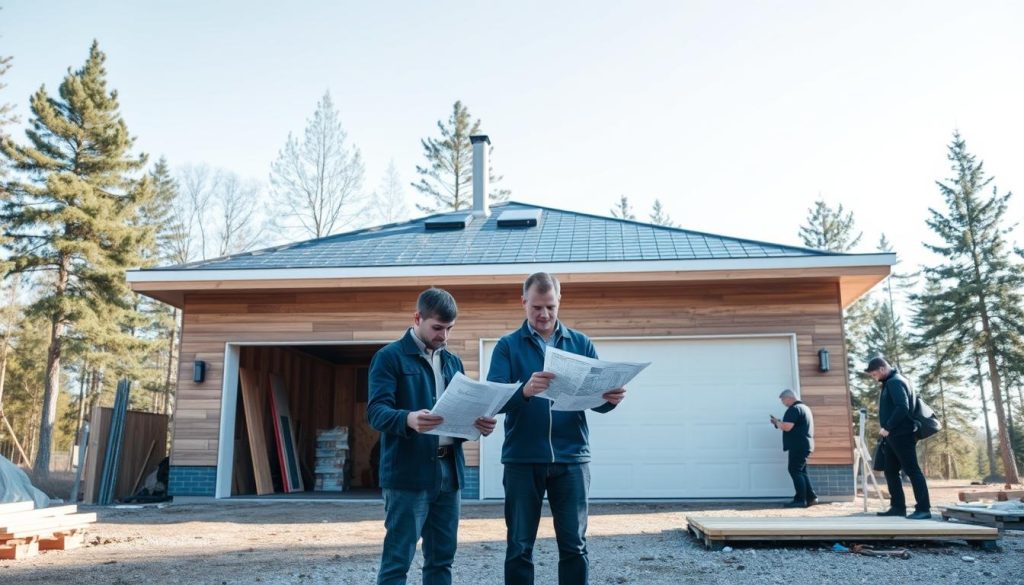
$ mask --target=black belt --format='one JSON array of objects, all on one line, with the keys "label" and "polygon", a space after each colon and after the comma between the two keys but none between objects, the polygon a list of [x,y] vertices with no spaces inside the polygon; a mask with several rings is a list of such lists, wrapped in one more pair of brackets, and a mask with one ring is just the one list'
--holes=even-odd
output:
[{"label": "black belt", "polygon": [[436,458],[441,459],[453,456],[455,452],[453,447],[449,445],[444,446],[439,446],[436,451]]}]

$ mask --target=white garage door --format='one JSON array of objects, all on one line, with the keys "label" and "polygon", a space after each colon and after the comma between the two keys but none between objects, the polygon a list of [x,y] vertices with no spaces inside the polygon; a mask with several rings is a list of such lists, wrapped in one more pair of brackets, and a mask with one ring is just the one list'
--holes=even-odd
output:
[{"label": "white garage door", "polygon": [[[769,423],[769,414],[781,416],[784,410],[777,397],[781,390],[789,387],[798,393],[793,336],[707,338],[598,339],[593,342],[603,359],[654,363],[628,386],[628,398],[609,414],[588,413],[592,459],[591,498],[719,498],[791,496],[793,488],[788,475],[780,435]],[[496,433],[483,441],[481,457],[481,497],[503,499],[501,453],[504,419],[501,415]],[[494,341],[484,341],[481,369],[486,377]]]}]

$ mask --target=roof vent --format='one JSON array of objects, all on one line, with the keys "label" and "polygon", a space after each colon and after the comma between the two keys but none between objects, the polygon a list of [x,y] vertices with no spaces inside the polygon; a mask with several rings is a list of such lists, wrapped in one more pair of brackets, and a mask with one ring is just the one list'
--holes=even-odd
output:
[{"label": "roof vent", "polygon": [[515,210],[508,210],[501,213],[497,219],[497,227],[533,227],[539,225],[542,215],[542,209],[519,209]]},{"label": "roof vent", "polygon": [[424,224],[426,230],[459,230],[464,229],[471,223],[473,218],[472,214],[468,212],[461,213],[447,214],[427,219]]}]

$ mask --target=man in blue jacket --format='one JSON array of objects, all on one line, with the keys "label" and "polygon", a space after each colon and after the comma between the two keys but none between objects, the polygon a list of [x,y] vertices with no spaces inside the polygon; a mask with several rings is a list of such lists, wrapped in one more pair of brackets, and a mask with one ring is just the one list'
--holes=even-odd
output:
[{"label": "man in blue jacket", "polygon": [[882,384],[878,413],[885,460],[884,472],[890,496],[890,510],[876,513],[881,516],[906,516],[906,501],[900,474],[901,470],[908,476],[912,484],[915,501],[915,511],[908,518],[917,520],[931,519],[929,496],[926,479],[919,465],[916,452],[915,425],[913,415],[915,398],[908,381],[882,357],[875,357],[869,361],[865,372]]},{"label": "man in blue jacket", "polygon": [[[585,334],[570,329],[558,321],[560,282],[552,275],[541,272],[528,277],[523,285],[522,302],[527,317],[521,328],[502,337],[494,348],[487,380],[505,383],[523,383],[502,410],[506,415],[502,461],[504,465],[505,515],[507,530],[507,546],[504,572],[506,585],[532,585],[534,581],[533,549],[540,520],[545,491],[551,508],[559,552],[558,581],[560,585],[588,583],[588,562],[585,536],[588,518],[589,460],[588,426],[584,412],[553,411],[549,400],[533,397],[546,390],[554,374],[543,371],[545,347],[549,346],[593,358],[598,357],[591,341]],[[610,411],[625,398],[625,389],[620,388],[604,393],[605,404],[592,410],[602,413]]]},{"label": "man in blue jacket", "polygon": [[[380,484],[383,489],[386,533],[377,581],[378,585],[404,585],[421,535],[423,556],[422,581],[424,585],[451,585],[451,568],[456,550],[461,488],[464,484],[464,458],[460,439],[423,434],[443,423],[443,418],[428,413],[455,374],[464,371],[460,358],[446,349],[446,342],[458,314],[454,298],[445,290],[430,288],[419,295],[412,325],[403,337],[379,350],[372,359],[369,374],[368,418],[372,427],[381,433]],[[497,422],[495,418],[478,418],[474,426],[484,435],[491,434]]]}]

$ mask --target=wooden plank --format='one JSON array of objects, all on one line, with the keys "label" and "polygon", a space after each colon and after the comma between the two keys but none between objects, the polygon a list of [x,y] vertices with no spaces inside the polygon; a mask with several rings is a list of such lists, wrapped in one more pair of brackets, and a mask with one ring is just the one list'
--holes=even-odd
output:
[{"label": "wooden plank", "polygon": [[57,534],[48,538],[43,538],[39,540],[39,550],[71,550],[81,547],[84,543],[84,530],[71,530]]},{"label": "wooden plank", "polygon": [[0,510],[0,526],[16,524],[23,521],[57,517],[77,513],[78,505],[66,505],[64,506],[55,506],[10,513],[4,513]]},{"label": "wooden plank", "polygon": [[277,442],[277,451],[281,467],[284,491],[289,492],[297,492],[304,491],[302,476],[299,470],[298,456],[296,452],[297,446],[294,425],[290,411],[288,398],[283,377],[272,372],[269,376],[270,390],[270,402]]},{"label": "wooden plank", "polygon": [[959,500],[964,502],[971,501],[987,500],[1006,501],[1020,499],[1024,499],[1024,490],[990,490],[988,491],[980,490],[978,491],[962,491],[958,493]]},{"label": "wooden plank", "polygon": [[264,419],[263,412],[264,408],[263,395],[259,375],[252,370],[240,368],[239,373],[247,431],[256,484],[257,494],[262,495],[274,493],[273,481],[271,475],[269,458],[264,431]]},{"label": "wooden plank", "polygon": [[33,538],[8,541],[4,544],[0,544],[0,560],[20,560],[38,555],[39,549],[39,545],[37,540]]},{"label": "wooden plank", "polygon": [[920,538],[970,540],[990,540],[998,536],[998,531],[989,527],[944,522],[939,520],[921,520],[909,521],[903,518],[856,516],[833,517],[725,517],[687,516],[688,525],[697,527],[702,533],[716,539],[748,537],[769,540],[789,538],[810,539],[897,539]]},{"label": "wooden plank", "polygon": [[96,513],[80,513],[71,515],[27,521],[5,526],[0,526],[0,541],[15,539],[31,536],[49,535],[57,532],[80,528],[96,522],[97,518]]},{"label": "wooden plank", "polygon": [[0,505],[0,514],[4,515],[33,510],[35,505],[33,501],[24,501],[26,502],[5,503]]}]

